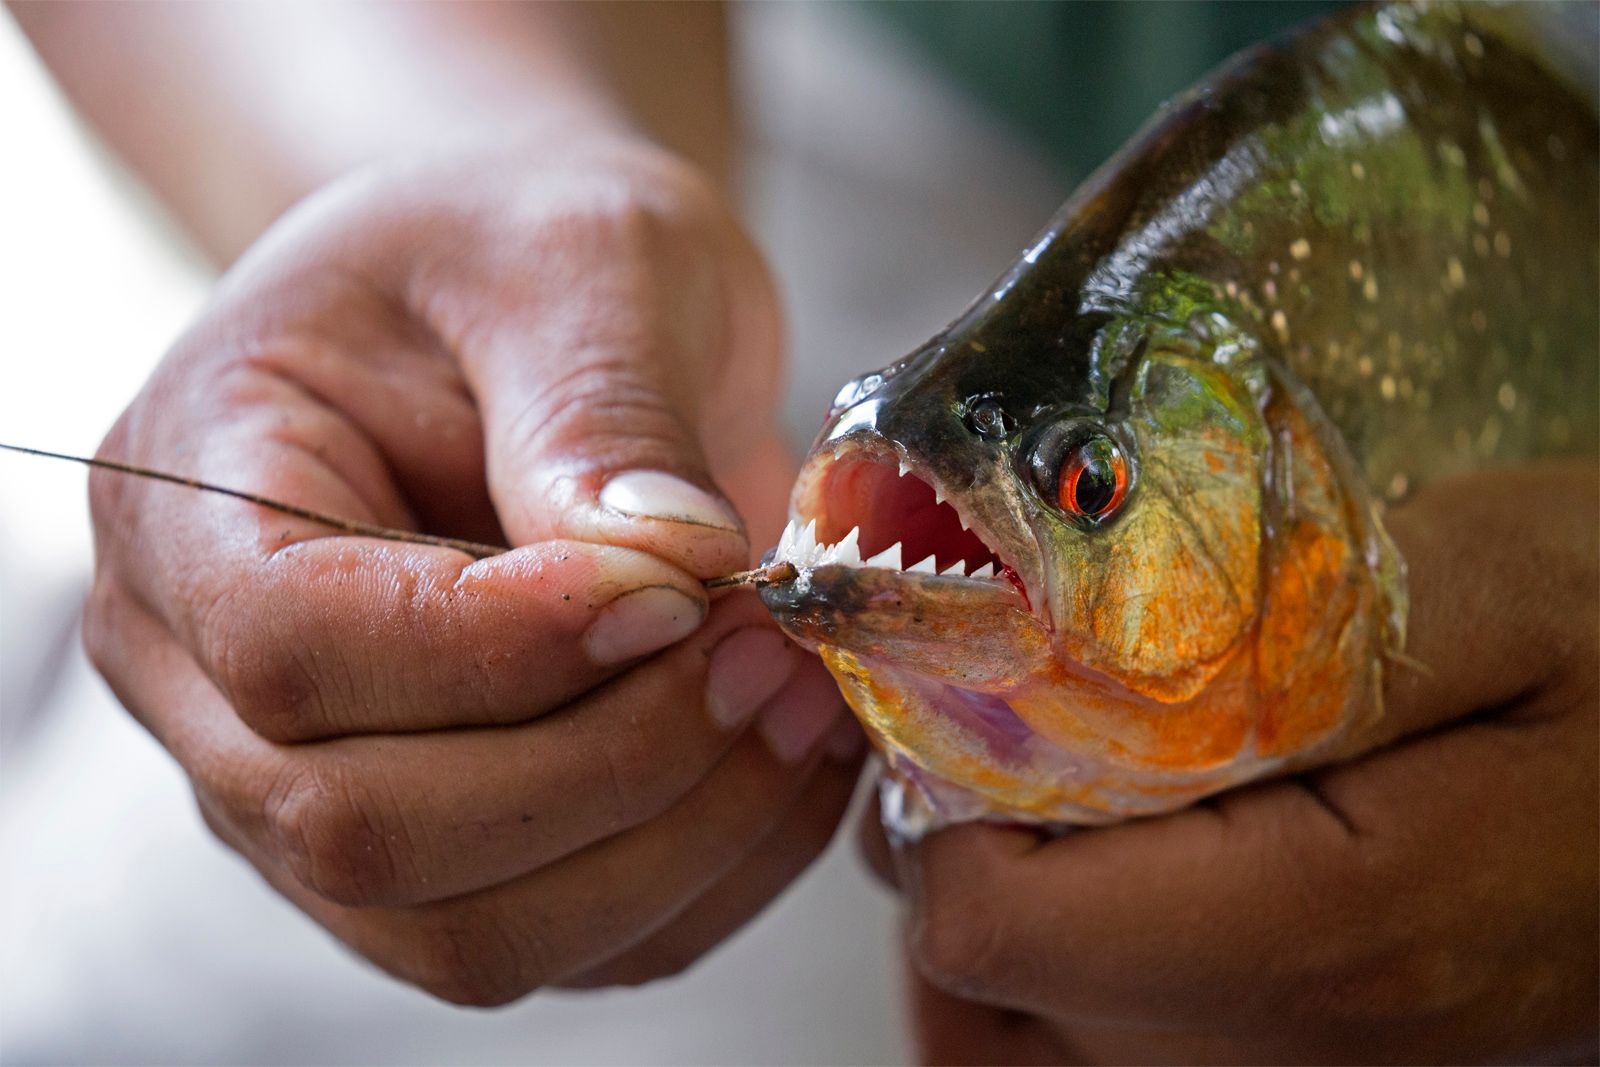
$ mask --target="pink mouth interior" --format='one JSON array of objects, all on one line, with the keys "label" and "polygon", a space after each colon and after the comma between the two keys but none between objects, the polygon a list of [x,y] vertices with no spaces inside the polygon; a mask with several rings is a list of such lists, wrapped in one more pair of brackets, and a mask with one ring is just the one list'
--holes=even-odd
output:
[{"label": "pink mouth interior", "polygon": [[937,500],[933,487],[913,473],[900,474],[896,465],[863,458],[837,460],[828,470],[820,495],[824,505],[818,518],[817,539],[830,544],[846,536],[853,527],[860,526],[859,545],[862,557],[872,556],[900,541],[906,567],[933,554],[939,569],[944,570],[959,560],[966,562],[965,574],[988,563],[1016,579],[996,553],[972,530],[964,529],[957,511],[949,504]]}]

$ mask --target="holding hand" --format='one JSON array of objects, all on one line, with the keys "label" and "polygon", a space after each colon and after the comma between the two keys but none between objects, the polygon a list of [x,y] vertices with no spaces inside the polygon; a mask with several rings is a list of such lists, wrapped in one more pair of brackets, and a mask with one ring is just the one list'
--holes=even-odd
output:
[{"label": "holding hand", "polygon": [[[1359,761],[1237,791],[1178,814],[1047,838],[1023,829],[967,824],[891,855],[874,821],[867,826],[868,853],[906,895],[917,1026],[924,1056],[933,1062],[1366,1062],[1577,1061],[1594,1055],[1597,993],[1597,808],[1597,513],[1593,465],[1572,463],[1496,471],[1434,487],[1391,516],[1390,527],[1409,565],[1412,608],[1408,653],[1424,667],[1391,666],[1384,710],[1399,743]],[[1519,507],[1504,507],[1507,484],[1517,485]]]},{"label": "holding hand", "polygon": [[444,998],[475,1004],[503,1003],[544,984],[644,980],[682,968],[748,919],[823,848],[847,802],[858,766],[858,736],[821,665],[790,646],[748,593],[708,602],[699,580],[749,564],[745,517],[764,534],[779,522],[792,469],[772,420],[780,343],[773,293],[760,261],[706,183],[664,154],[615,137],[561,145],[559,165],[537,143],[390,165],[342,179],[284,218],[229,272],[204,318],[181,340],[107,440],[106,454],[366,521],[522,547],[479,563],[447,549],[334,536],[319,526],[234,502],[100,473],[92,481],[98,572],[85,630],[93,658],[123,701],[185,767],[208,822],[288,898],[378,965]]}]

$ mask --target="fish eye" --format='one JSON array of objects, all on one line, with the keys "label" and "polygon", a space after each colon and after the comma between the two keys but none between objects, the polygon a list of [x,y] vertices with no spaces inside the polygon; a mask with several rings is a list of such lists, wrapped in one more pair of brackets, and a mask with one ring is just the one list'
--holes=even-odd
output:
[{"label": "fish eye", "polygon": [[1089,431],[1045,442],[1035,451],[1030,464],[1036,488],[1043,499],[1057,507],[1071,519],[1092,524],[1103,522],[1116,513],[1126,498],[1130,482],[1129,463],[1124,450],[1112,437],[1102,431]]},{"label": "fish eye", "polygon": [[1071,514],[1096,521],[1103,519],[1120,505],[1127,492],[1127,464],[1122,452],[1109,437],[1097,436],[1079,445],[1069,453],[1058,477],[1057,498],[1060,506]]}]

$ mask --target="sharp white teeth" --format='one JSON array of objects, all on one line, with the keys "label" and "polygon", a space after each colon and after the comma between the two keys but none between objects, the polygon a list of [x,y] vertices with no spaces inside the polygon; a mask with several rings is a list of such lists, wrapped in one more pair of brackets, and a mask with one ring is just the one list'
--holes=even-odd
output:
[{"label": "sharp white teeth", "polygon": [[934,485],[934,493],[936,504],[940,504],[944,503],[944,498],[941,489]]},{"label": "sharp white teeth", "polygon": [[796,552],[799,557],[808,561],[813,559],[818,553],[818,547],[816,539],[816,520],[812,519],[799,533],[796,544]]},{"label": "sharp white teeth", "polygon": [[896,570],[903,570],[901,560],[902,552],[900,543],[896,542],[888,548],[864,561],[864,566]]},{"label": "sharp white teeth", "polygon": [[[966,561],[958,559],[942,570],[938,569],[936,555],[930,555],[908,567],[903,564],[903,544],[898,542],[863,561],[860,549],[860,526],[854,527],[835,544],[819,544],[817,540],[817,520],[811,519],[800,528],[794,519],[786,525],[774,554],[775,559],[791,562],[803,568],[837,565],[883,569],[947,577],[961,577],[967,565]],[[975,579],[995,579],[999,576],[996,564],[989,561],[966,576]]]},{"label": "sharp white teeth", "polygon": [[819,544],[816,535],[817,520],[811,520],[798,529],[795,521],[791,521],[786,527],[774,552],[774,560],[791,562],[801,567],[818,567],[835,564],[856,567],[863,566],[859,546],[860,528],[854,527],[834,545]]},{"label": "sharp white teeth", "polygon": [[[903,564],[903,544],[898,542],[863,561],[860,549],[860,526],[854,527],[835,544],[819,544],[817,540],[817,520],[811,519],[801,528],[794,519],[786,525],[774,554],[774,559],[791,562],[805,568],[833,565],[873,568],[941,576],[961,576],[968,563],[958,559],[942,570],[938,569],[936,555],[930,555],[908,567]],[[998,577],[996,565],[992,562],[975,569],[967,578],[992,579]]]},{"label": "sharp white teeth", "polygon": [[852,528],[847,535],[830,550],[835,558],[835,562],[845,565],[856,567],[862,566],[862,561],[859,549],[859,526]]},{"label": "sharp white teeth", "polygon": [[902,457],[898,462],[899,477],[904,477],[909,473],[910,469]]}]

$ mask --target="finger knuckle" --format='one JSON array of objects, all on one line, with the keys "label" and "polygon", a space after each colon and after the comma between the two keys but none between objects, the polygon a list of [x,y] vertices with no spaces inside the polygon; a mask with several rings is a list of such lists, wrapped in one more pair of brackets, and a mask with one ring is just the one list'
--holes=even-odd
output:
[{"label": "finger knuckle", "polygon": [[91,518],[97,524],[110,524],[114,522],[124,494],[122,483],[124,479],[118,477],[112,472],[101,470],[92,471],[88,479],[88,499]]},{"label": "finger knuckle", "polygon": [[605,809],[609,826],[626,827],[638,825],[666,811],[685,788],[680,781],[688,767],[682,760],[673,761],[671,767],[663,767],[660,748],[635,729],[615,735],[595,751],[595,758],[599,765],[595,783],[598,794],[596,798]]},{"label": "finger knuckle", "polygon": [[202,821],[206,828],[216,839],[237,852],[241,851],[236,844],[236,839],[221,815],[210,806],[202,801],[197,804],[197,809]]},{"label": "finger knuckle", "polygon": [[[115,472],[91,469],[88,480],[88,495],[91,518],[97,524],[113,525],[129,490],[129,479]],[[132,452],[130,426],[131,409],[120,417],[100,444],[97,454],[124,457]]]},{"label": "finger knuckle", "polygon": [[115,632],[109,618],[107,598],[115,595],[110,588],[107,579],[103,575],[98,577],[86,602],[80,630],[83,647],[89,662],[101,675],[110,677],[115,670],[116,665],[115,648]]},{"label": "finger knuckle", "polygon": [[1422,949],[1395,945],[1304,965],[1273,987],[1278,991],[1272,1009],[1275,1015],[1307,1032],[1318,1032],[1359,1045],[1396,1027],[1460,1016],[1494,991],[1494,975],[1466,954],[1447,948]]},{"label": "finger knuckle", "polygon": [[664,231],[668,220],[665,198],[653,195],[648,184],[620,178],[595,184],[592,194],[573,206],[557,224],[582,234],[589,240],[599,239],[608,246],[644,254]]},{"label": "finger knuckle", "polygon": [[367,906],[393,902],[403,888],[400,834],[389,829],[369,788],[335,767],[292,771],[268,799],[268,823],[279,851],[292,873],[307,888],[330,901],[351,906]]},{"label": "finger knuckle", "polygon": [[[637,462],[639,444],[680,438],[684,430],[672,400],[660,386],[645,379],[627,356],[594,354],[549,380],[518,415],[507,436],[513,445],[531,455],[559,449],[573,442],[583,443],[583,456],[599,470]],[[620,353],[647,353],[658,345],[653,338],[642,336],[623,339],[584,338],[581,344]]]},{"label": "finger knuckle", "polygon": [[920,973],[936,987],[957,995],[969,994],[986,988],[1002,975],[1007,965],[1007,938],[1001,917],[996,910],[964,890],[939,889],[925,894],[914,914],[910,942],[912,958]]},{"label": "finger knuckle", "polygon": [[710,186],[693,168],[659,159],[642,171],[608,170],[605,174],[587,173],[582,180],[548,192],[541,202],[539,231],[544,242],[559,247],[595,248],[615,254],[649,255],[667,235],[693,233],[718,216],[721,202]]},{"label": "finger knuckle", "polygon": [[316,675],[299,653],[297,643],[276,633],[276,623],[262,618],[231,588],[200,614],[200,654],[214,682],[228,698],[239,717],[259,735],[274,741],[293,742],[314,736],[321,696]]},{"label": "finger knuckle", "polygon": [[421,926],[411,947],[411,957],[403,969],[410,980],[430,995],[457,1005],[485,1008],[502,1006],[522,998],[545,983],[526,945],[497,918],[470,907],[457,907]]}]

